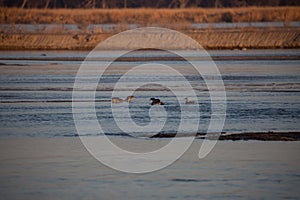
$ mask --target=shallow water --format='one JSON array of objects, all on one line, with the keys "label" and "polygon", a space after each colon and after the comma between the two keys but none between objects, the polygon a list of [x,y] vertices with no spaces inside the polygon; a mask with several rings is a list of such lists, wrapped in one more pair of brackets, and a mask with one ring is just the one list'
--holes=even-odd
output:
[{"label": "shallow water", "polygon": [[[48,51],[42,52],[30,51],[20,52],[13,51],[9,52],[1,52],[0,79],[0,129],[1,137],[13,136],[24,137],[33,137],[37,136],[50,137],[73,136],[77,134],[73,121],[72,108],[72,91],[76,74],[82,61],[89,52]],[[226,89],[227,101],[227,107],[226,120],[223,131],[228,132],[284,131],[299,131],[300,105],[300,69],[298,60],[245,60],[220,60],[215,62],[219,69]],[[173,133],[177,131],[181,112],[179,103],[183,103],[186,96],[183,91],[177,100],[173,93],[152,85],[147,85],[134,93],[136,99],[130,103],[130,111],[131,117],[135,123],[141,126],[146,125],[150,122],[149,113],[150,108],[149,97],[158,97],[167,104],[163,107],[169,114],[169,119],[161,133]],[[110,100],[115,82],[129,69],[135,66],[149,62],[137,61],[130,62],[126,61],[116,61],[106,73],[97,88],[96,97],[96,108],[98,120],[105,128],[106,133],[112,135],[122,135],[125,133],[116,127],[112,117]],[[191,99],[198,102],[201,117],[198,132],[206,132],[210,120],[211,108],[210,97],[203,79],[187,66],[184,61],[168,59],[160,62],[158,57],[158,63],[170,66],[184,74],[186,79],[190,82],[195,90],[198,99]],[[273,56],[300,56],[300,50],[250,50],[248,51],[210,51],[211,56],[236,57]],[[161,71],[149,70],[146,80],[156,83],[160,81],[175,83],[175,87],[179,90],[185,90],[176,76],[165,74]],[[161,52],[139,52],[129,56],[138,58],[148,56],[169,56]],[[146,77],[142,75],[136,75],[130,78],[129,82],[143,83]],[[132,137],[151,136],[154,132],[138,132],[131,133]],[[183,105],[182,109],[192,113],[197,105]],[[88,77],[90,81],[97,77],[92,69],[88,69]],[[128,102],[115,105],[121,109],[128,107]],[[193,129],[186,129],[181,133],[186,134],[194,133]],[[164,119],[164,112],[157,116],[161,123]],[[81,98],[85,99],[88,92],[83,89]],[[194,123],[197,118],[190,115],[190,123]],[[204,60],[194,61],[204,65],[209,61]],[[126,123],[127,119],[124,112],[123,119],[122,123]],[[129,94],[126,87],[123,99]],[[91,129],[90,134],[97,134],[95,130]],[[192,58],[194,55],[186,55]],[[89,119],[89,114],[85,119]]]},{"label": "shallow water", "polygon": [[[172,165],[159,171],[146,174],[128,174],[115,171],[98,162],[89,155],[80,142],[78,138],[24,138],[20,139],[0,139],[0,186],[1,198],[6,199],[299,199],[300,167],[299,152],[299,142],[291,142],[219,141],[214,149],[206,158],[199,160],[197,156],[202,140],[196,140],[189,150],[176,162]],[[141,145],[145,142],[119,137],[118,140],[127,140],[129,146]],[[158,146],[162,139],[146,141]]]}]

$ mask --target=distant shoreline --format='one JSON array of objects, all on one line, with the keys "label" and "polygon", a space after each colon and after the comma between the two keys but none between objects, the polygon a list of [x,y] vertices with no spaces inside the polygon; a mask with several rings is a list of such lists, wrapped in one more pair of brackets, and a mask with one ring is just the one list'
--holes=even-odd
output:
[{"label": "distant shoreline", "polygon": [[[204,49],[235,49],[239,50],[246,49],[269,49],[300,48],[300,27],[291,26],[291,22],[300,22],[300,7],[294,6],[288,6],[286,7],[252,7],[230,8],[214,8],[158,9],[143,8],[135,9],[25,9],[0,7],[0,23],[6,25],[11,25],[11,27],[7,27],[0,31],[0,50],[91,50],[98,44],[108,38],[120,32],[133,28],[129,25],[135,24],[138,27],[162,27],[177,30],[189,36],[199,43]],[[53,27],[44,27],[44,29],[35,29],[29,33],[17,24],[29,24],[33,25],[46,24],[54,24],[59,26]],[[214,27],[214,23],[248,23],[249,27],[229,28],[218,28]],[[282,22],[284,27],[259,27],[251,26],[251,22]],[[106,29],[103,27],[93,27],[92,31],[87,26],[96,24],[100,24],[104,25],[113,24],[117,26]],[[191,25],[195,23],[199,24],[205,23],[209,26],[205,28],[196,28]],[[77,28],[69,30],[64,25],[73,25]]]},{"label": "distant shoreline", "polygon": [[[300,48],[300,36],[299,38],[300,28],[295,27],[293,28],[278,27],[274,28],[252,28],[230,29],[214,29],[191,31],[180,31],[189,36],[199,43],[204,48],[209,50],[224,49],[238,50],[255,49],[277,49],[296,48]],[[117,33],[51,33],[47,34],[43,33],[8,33],[2,32],[0,35],[0,50],[92,50],[98,44],[108,38],[116,34]]]}]

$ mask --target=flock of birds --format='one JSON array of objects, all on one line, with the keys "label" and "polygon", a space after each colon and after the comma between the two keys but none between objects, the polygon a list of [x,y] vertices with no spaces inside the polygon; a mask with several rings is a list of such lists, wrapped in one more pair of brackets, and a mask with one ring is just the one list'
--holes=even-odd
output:
[{"label": "flock of birds", "polygon": [[[133,101],[135,97],[133,96],[129,96],[125,99],[122,99],[117,97],[113,97],[111,101],[113,103],[118,103],[127,102],[129,103]],[[164,105],[166,104],[159,99],[157,98],[152,98],[154,97],[150,98],[151,103],[149,104],[152,105]],[[190,101],[187,96],[185,99],[184,97],[185,103],[186,104],[196,104],[196,102],[194,101]]]}]

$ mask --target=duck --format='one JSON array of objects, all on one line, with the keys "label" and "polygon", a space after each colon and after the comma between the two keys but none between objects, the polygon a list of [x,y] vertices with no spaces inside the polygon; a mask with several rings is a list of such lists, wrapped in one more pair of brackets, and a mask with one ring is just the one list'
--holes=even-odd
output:
[{"label": "duck", "polygon": [[117,103],[128,102],[129,103],[133,101],[135,97],[133,96],[128,96],[125,100],[117,97],[113,97],[111,101],[113,103]]},{"label": "duck", "polygon": [[160,99],[152,98],[150,98],[151,102],[152,100],[151,105],[165,105],[165,103],[160,101]]},{"label": "duck", "polygon": [[113,97],[111,101],[113,103],[120,103],[124,102],[124,100],[120,98],[116,97]]},{"label": "duck", "polygon": [[133,101],[135,97],[133,96],[129,96],[124,100],[127,101],[129,103]]},{"label": "duck", "polygon": [[184,97],[185,103],[186,104],[196,104],[196,102],[194,101],[190,101],[187,96],[185,99]]}]

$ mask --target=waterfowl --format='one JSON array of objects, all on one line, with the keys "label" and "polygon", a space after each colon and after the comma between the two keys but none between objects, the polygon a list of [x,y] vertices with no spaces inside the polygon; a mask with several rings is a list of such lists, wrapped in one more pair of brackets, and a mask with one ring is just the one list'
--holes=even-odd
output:
[{"label": "waterfowl", "polygon": [[113,103],[122,103],[124,100],[117,97],[113,97],[111,101]]},{"label": "waterfowl", "polygon": [[160,101],[160,99],[152,98],[150,98],[151,102],[152,100],[151,105],[165,105],[165,103]]},{"label": "waterfowl", "polygon": [[130,102],[134,100],[135,97],[133,96],[129,96],[124,100],[126,101],[130,103]]},{"label": "waterfowl", "polygon": [[134,101],[132,100],[136,97],[132,96],[128,96],[125,100],[122,99],[117,97],[113,97],[111,101],[113,102],[111,103],[121,103],[127,101],[125,102],[129,102]]},{"label": "waterfowl", "polygon": [[194,101],[190,101],[187,96],[185,99],[184,97],[185,103],[186,104],[196,104],[196,102]]}]

